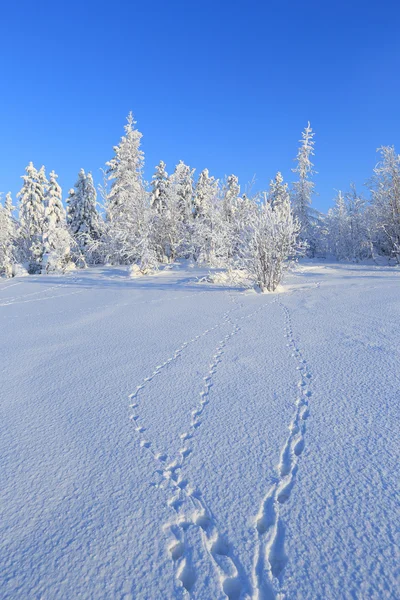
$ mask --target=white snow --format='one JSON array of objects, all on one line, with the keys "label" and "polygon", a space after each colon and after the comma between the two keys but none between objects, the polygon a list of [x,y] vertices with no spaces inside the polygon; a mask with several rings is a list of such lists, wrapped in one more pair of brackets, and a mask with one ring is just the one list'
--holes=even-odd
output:
[{"label": "white snow", "polygon": [[386,267],[307,263],[286,278],[281,293],[254,294],[227,283],[207,283],[208,270],[176,266],[155,277],[130,278],[128,267],[102,267],[61,275],[33,276],[0,282],[1,379],[0,458],[0,557],[1,598],[170,599],[373,599],[400,598],[399,424],[400,420],[400,270]]}]

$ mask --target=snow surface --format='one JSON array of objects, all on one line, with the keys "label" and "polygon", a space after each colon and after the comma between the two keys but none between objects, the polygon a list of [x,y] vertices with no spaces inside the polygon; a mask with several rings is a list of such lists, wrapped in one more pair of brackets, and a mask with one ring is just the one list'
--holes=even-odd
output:
[{"label": "snow surface", "polygon": [[394,268],[306,264],[287,278],[282,292],[263,295],[224,285],[195,281],[207,273],[180,265],[159,275],[132,280],[125,268],[98,268],[62,276],[34,276],[0,282],[1,380],[0,458],[1,462],[0,571],[1,598],[85,598],[192,599],[379,599],[400,597],[399,570],[400,560],[399,457],[400,272]]}]

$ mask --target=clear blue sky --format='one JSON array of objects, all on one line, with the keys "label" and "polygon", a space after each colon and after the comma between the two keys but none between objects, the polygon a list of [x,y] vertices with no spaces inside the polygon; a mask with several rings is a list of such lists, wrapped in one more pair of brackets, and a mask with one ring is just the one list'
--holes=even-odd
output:
[{"label": "clear blue sky", "polygon": [[102,179],[99,170],[112,155],[112,146],[119,141],[128,110],[133,111],[143,134],[147,179],[161,158],[167,163],[169,173],[181,158],[199,171],[206,167],[218,178],[231,173],[239,175],[242,186],[256,174],[258,188],[263,190],[278,169],[290,182],[300,134],[309,119],[316,133],[315,180],[319,196],[315,201],[316,208],[327,210],[336,189],[346,189],[352,180],[361,186],[370,175],[377,158],[376,147],[394,144],[400,153],[400,2],[288,1],[145,1],[92,0],[60,2],[3,1],[0,11],[0,190],[17,192],[25,166],[30,161],[57,171],[65,197],[81,167],[92,171],[97,183]]}]

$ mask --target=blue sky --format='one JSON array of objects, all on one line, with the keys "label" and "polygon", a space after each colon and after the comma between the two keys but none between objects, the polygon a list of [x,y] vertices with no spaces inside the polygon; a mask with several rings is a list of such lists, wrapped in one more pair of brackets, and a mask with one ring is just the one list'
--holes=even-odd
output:
[{"label": "blue sky", "polygon": [[251,1],[145,1],[26,2],[2,3],[0,10],[0,190],[17,192],[21,184],[20,178],[28,161],[56,171],[65,194],[74,183],[79,169],[91,170],[98,184],[101,179],[100,169],[112,155],[112,147],[122,135],[126,114],[132,109],[143,134],[147,178],[151,177],[155,165],[163,158],[170,173],[180,158],[199,171],[206,167],[217,177],[232,173],[238,174],[242,187],[256,174],[256,188],[264,190],[278,169],[289,182],[301,132],[309,119],[316,133],[315,180],[319,195],[314,202],[316,209],[327,210],[336,189],[346,189],[352,180],[360,187],[369,178],[377,159],[376,147],[394,144],[400,153],[400,2]]}]

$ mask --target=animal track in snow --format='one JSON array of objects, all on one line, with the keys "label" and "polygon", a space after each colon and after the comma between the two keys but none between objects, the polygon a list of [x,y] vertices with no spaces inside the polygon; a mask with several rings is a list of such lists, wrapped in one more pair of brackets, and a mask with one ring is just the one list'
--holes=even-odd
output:
[{"label": "animal track in snow", "polygon": [[12,283],[8,285],[6,285],[0,286],[0,292],[14,286],[21,285],[22,283],[23,282],[19,282],[15,283]]},{"label": "animal track in snow", "polygon": [[[199,490],[194,487],[189,480],[181,475],[185,461],[193,452],[193,441],[202,424],[202,418],[206,407],[210,400],[210,391],[213,385],[213,378],[221,362],[227,344],[240,330],[239,324],[263,310],[270,302],[266,302],[252,311],[233,320],[230,316],[233,311],[242,306],[227,311],[220,322],[185,342],[165,361],[157,366],[142,382],[130,396],[131,419],[134,425],[135,431],[139,434],[142,448],[146,448],[160,465],[156,472],[162,478],[157,486],[169,491],[167,504],[175,514],[175,519],[163,526],[170,539],[168,547],[174,567],[175,578],[178,583],[177,597],[187,594],[191,595],[191,591],[197,579],[195,562],[193,558],[193,549],[187,538],[188,531],[196,530],[200,532],[203,549],[209,557],[220,582],[221,592],[230,600],[244,600],[250,598],[251,583],[239,559],[235,554],[232,547],[219,532],[214,518]],[[140,397],[153,378],[169,365],[177,360],[185,349],[202,337],[222,326],[231,323],[231,330],[219,342],[212,356],[208,371],[202,378],[203,383],[198,396],[198,404],[190,411],[191,419],[189,429],[180,434],[182,445],[174,459],[170,458],[168,454],[157,449],[142,435],[145,430],[140,421],[139,411],[140,407]]]},{"label": "animal track in snow", "polygon": [[253,574],[254,596],[255,600],[272,600],[284,598],[282,587],[282,576],[288,560],[285,551],[285,527],[281,514],[281,506],[289,500],[298,468],[298,461],[305,447],[306,420],[309,414],[309,399],[311,395],[310,385],[312,380],[312,375],[304,358],[294,338],[290,313],[286,306],[277,300],[285,315],[285,336],[288,340],[287,345],[296,361],[300,377],[298,384],[298,394],[295,404],[295,412],[289,427],[289,435],[281,451],[279,463],[277,467],[277,478],[264,498],[255,521],[255,527],[257,535],[257,547],[253,567]]},{"label": "animal track in snow", "polygon": [[[176,527],[179,523],[179,518],[185,518],[185,506],[189,505],[186,511],[192,512],[190,520],[192,526],[199,528],[203,545],[207,553],[211,558],[220,580],[221,587],[226,597],[232,600],[239,598],[243,588],[242,582],[245,577],[244,570],[237,559],[230,555],[229,546],[223,540],[217,529],[216,523],[201,497],[200,493],[193,490],[186,479],[181,480],[177,478],[174,483],[179,489],[176,495],[169,502],[176,511],[178,519],[170,527]],[[199,394],[199,405],[192,412],[192,419],[189,431],[184,432],[179,436],[184,442],[184,446],[179,450],[180,458],[171,465],[173,470],[169,478],[173,480],[177,473],[183,468],[185,459],[193,450],[191,443],[197,430],[201,424],[201,417],[205,408],[209,401],[209,392],[212,385],[212,378],[215,373],[227,342],[239,332],[239,327],[233,322],[231,332],[219,342],[207,375],[203,377],[203,386]],[[185,532],[181,531],[181,537],[185,539]],[[185,561],[185,551],[181,559]],[[179,568],[176,575],[179,579]],[[187,544],[183,543],[185,549]]]},{"label": "animal track in snow", "polygon": [[27,303],[31,303],[40,301],[43,302],[43,301],[52,299],[57,298],[80,294],[84,292],[84,290],[77,290],[79,291],[64,293],[66,294],[61,294],[57,295],[49,296],[42,298],[38,298],[27,300],[18,300],[14,302],[12,302],[0,303],[0,306],[4,307],[7,306],[12,306],[18,304]]}]

